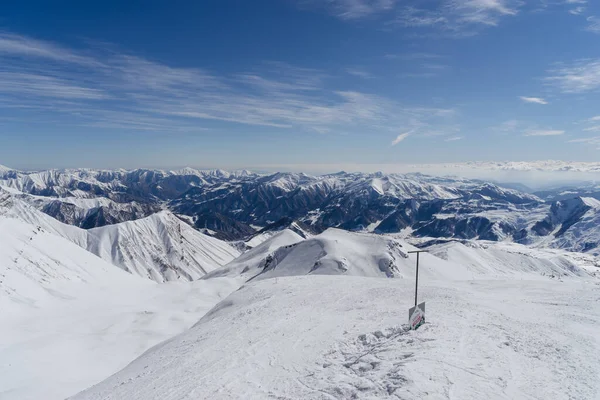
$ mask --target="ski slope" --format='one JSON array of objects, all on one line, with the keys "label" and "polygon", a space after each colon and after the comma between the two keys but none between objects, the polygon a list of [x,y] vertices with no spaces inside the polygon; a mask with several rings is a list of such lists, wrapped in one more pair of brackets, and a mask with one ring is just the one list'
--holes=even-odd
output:
[{"label": "ski slope", "polygon": [[252,281],[221,302],[188,331],[150,350],[119,372],[97,385],[75,396],[73,400],[168,399],[414,399],[453,399],[470,400],[493,399],[597,399],[600,395],[598,364],[600,357],[600,309],[597,305],[600,289],[596,282],[575,278],[562,282],[554,280],[522,280],[422,281],[419,299],[427,302],[427,323],[417,331],[406,331],[403,326],[413,299],[413,280],[328,276],[301,276]]}]

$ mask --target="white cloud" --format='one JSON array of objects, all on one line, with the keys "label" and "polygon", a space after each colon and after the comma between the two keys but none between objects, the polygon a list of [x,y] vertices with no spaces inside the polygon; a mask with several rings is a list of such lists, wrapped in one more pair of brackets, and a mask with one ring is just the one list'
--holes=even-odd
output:
[{"label": "white cloud", "polygon": [[346,68],[346,72],[351,75],[365,79],[369,79],[373,78],[373,75],[367,71],[363,69],[359,68]]},{"label": "white cloud", "polygon": [[102,63],[92,58],[78,54],[70,50],[58,45],[49,42],[38,40],[23,36],[4,32],[0,32],[0,55],[4,54],[7,55],[45,59],[59,62],[72,63],[88,66],[101,66]]},{"label": "white cloud", "polygon": [[394,54],[388,54],[384,55],[384,58],[389,59],[413,60],[419,60],[438,59],[442,57],[441,55],[433,53],[424,53],[416,53]]},{"label": "white cloud", "polygon": [[379,13],[393,9],[397,0],[328,0],[324,1],[318,0],[299,0],[298,2],[301,7],[311,7],[326,8],[328,12],[334,16],[344,20],[351,20],[363,18]]},{"label": "white cloud", "polygon": [[592,126],[590,127],[584,128],[583,131],[590,132],[596,132],[600,131],[600,126]]},{"label": "white cloud", "polygon": [[449,142],[456,141],[464,139],[464,137],[460,136],[456,136],[454,137],[450,137],[444,140],[445,142]]},{"label": "white cloud", "polygon": [[520,99],[525,102],[530,103],[532,103],[544,105],[548,104],[548,102],[542,98],[536,97],[530,97],[520,96]]},{"label": "white cloud", "polygon": [[381,17],[387,27],[394,26],[412,28],[432,28],[448,36],[462,37],[476,34],[478,29],[488,26],[497,26],[502,18],[517,15],[521,6],[526,3],[521,0],[437,0],[433,2],[428,2],[427,7],[420,8],[425,2],[421,1],[377,0],[295,0],[300,7],[309,8],[322,8],[332,15],[343,20],[354,20],[376,16]]},{"label": "white cloud", "polygon": [[410,28],[434,28],[448,35],[457,37],[474,35],[481,27],[497,26],[502,18],[517,15],[522,2],[518,0],[444,0],[439,7],[432,9],[419,8],[409,5],[402,8],[396,18],[389,24]]},{"label": "white cloud", "polygon": [[589,24],[586,28],[586,30],[593,33],[600,34],[600,18],[599,18],[595,16],[590,16],[586,19]]},{"label": "white cloud", "polygon": [[588,120],[588,121],[593,122],[600,121],[600,116],[595,116],[589,119]]},{"label": "white cloud", "polygon": [[569,9],[569,13],[573,15],[580,15],[586,11],[586,7],[576,7],[570,10]]},{"label": "white cloud", "polygon": [[562,130],[532,130],[525,133],[524,136],[555,136],[562,135],[566,132]]},{"label": "white cloud", "polygon": [[394,146],[406,139],[409,136],[413,133],[413,131],[409,131],[398,135],[392,142],[391,145]]},{"label": "white cloud", "polygon": [[278,63],[266,63],[251,71],[245,71],[232,75],[220,75],[198,68],[180,68],[130,55],[104,51],[100,49],[88,49],[84,56],[73,50],[54,44],[20,36],[4,34],[0,36],[0,106],[16,111],[13,117],[29,121],[36,118],[41,111],[54,117],[67,116],[62,122],[74,125],[162,131],[199,130],[198,124],[205,120],[211,120],[284,129],[291,128],[323,132],[344,132],[362,126],[388,134],[395,131],[398,127],[432,123],[437,119],[452,116],[451,110],[408,106],[376,95],[354,91],[329,89],[324,83],[328,75],[321,71]]},{"label": "white cloud", "polygon": [[61,79],[49,76],[34,74],[14,72],[0,72],[0,93],[11,93],[20,95],[61,98],[72,99],[107,99],[109,96],[99,89],[88,88],[74,84],[65,79]]},{"label": "white cloud", "polygon": [[544,79],[547,83],[556,87],[566,93],[580,93],[594,91],[600,88],[600,59],[583,59],[570,64],[564,64],[558,68],[550,71],[549,76]]},{"label": "white cloud", "polygon": [[517,129],[522,128],[524,124],[517,120],[507,120],[497,126],[493,126],[489,128],[491,131],[496,132],[502,134],[506,134],[511,133],[517,131]]},{"label": "white cloud", "polygon": [[600,136],[595,136],[597,137],[583,138],[570,140],[569,143],[583,143],[587,145],[596,146],[599,151],[600,149]]}]

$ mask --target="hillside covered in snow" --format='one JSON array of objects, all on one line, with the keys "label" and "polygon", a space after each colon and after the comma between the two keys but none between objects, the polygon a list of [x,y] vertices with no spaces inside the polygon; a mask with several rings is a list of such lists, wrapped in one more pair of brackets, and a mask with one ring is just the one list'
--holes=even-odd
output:
[{"label": "hillside covered in snow", "polygon": [[237,249],[218,239],[200,233],[166,210],[142,219],[86,230],[62,223],[41,212],[21,199],[20,196],[0,188],[0,215],[17,219],[41,228],[74,243],[109,262],[131,273],[159,282],[178,280],[194,280],[236,258],[240,253]]}]

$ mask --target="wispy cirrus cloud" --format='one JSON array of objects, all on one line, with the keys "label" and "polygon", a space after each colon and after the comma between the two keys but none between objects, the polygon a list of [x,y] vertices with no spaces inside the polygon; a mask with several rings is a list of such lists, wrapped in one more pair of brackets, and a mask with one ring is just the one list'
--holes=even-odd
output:
[{"label": "wispy cirrus cloud", "polygon": [[65,62],[77,64],[85,66],[102,66],[101,62],[93,58],[83,55],[78,54],[71,50],[56,44],[50,42],[39,40],[24,36],[5,32],[0,32],[0,55],[7,55],[52,60],[61,62]]},{"label": "wispy cirrus cloud", "polygon": [[352,68],[346,68],[346,73],[347,73],[354,76],[365,79],[369,79],[373,78],[373,75],[369,72],[362,68],[354,67],[350,67]]},{"label": "wispy cirrus cloud", "polygon": [[596,137],[583,138],[570,140],[569,143],[581,143],[585,144],[589,146],[596,146],[599,151],[600,149],[600,136],[596,136]]},{"label": "wispy cirrus cloud", "polygon": [[393,9],[397,1],[398,0],[326,0],[322,1],[318,0],[301,0],[298,2],[301,7],[310,7],[323,8],[332,15],[344,20],[350,20],[362,18]]},{"label": "wispy cirrus cloud", "polygon": [[557,88],[563,92],[568,93],[581,93],[595,91],[600,89],[600,59],[583,59],[572,63],[559,65],[559,67],[549,71],[549,75],[545,79],[546,83]]},{"label": "wispy cirrus cloud", "polygon": [[436,7],[423,8],[416,4],[408,4],[400,9],[395,19],[387,24],[407,28],[430,28],[447,35],[456,37],[471,36],[477,33],[481,28],[497,26],[503,18],[517,15],[522,4],[519,0],[447,0],[439,2]]},{"label": "wispy cirrus cloud", "polygon": [[391,145],[394,146],[398,144],[403,141],[411,135],[415,131],[407,131],[409,132],[402,133],[397,136],[392,142]]},{"label": "wispy cirrus cloud", "polygon": [[600,132],[600,126],[598,125],[594,126],[590,126],[583,129],[584,132]]},{"label": "wispy cirrus cloud", "polygon": [[396,0],[295,0],[300,7],[309,8],[325,9],[330,14],[342,20],[355,20],[377,16],[381,19],[385,26],[415,29],[430,29],[439,34],[458,37],[471,36],[477,33],[481,28],[493,26],[497,26],[503,18],[517,15],[525,2],[518,0],[437,0],[425,2],[417,0],[400,1]]},{"label": "wispy cirrus cloud", "polygon": [[462,136],[453,136],[455,137],[450,137],[445,139],[444,141],[446,142],[450,142],[457,141],[464,139],[464,137]]},{"label": "wispy cirrus cloud", "polygon": [[573,15],[579,15],[583,14],[586,10],[586,7],[579,6],[569,10],[569,13]]},{"label": "wispy cirrus cloud", "polygon": [[585,29],[590,32],[598,34],[600,34],[600,18],[595,16],[590,16],[585,19],[587,20],[588,24]]},{"label": "wispy cirrus cloud", "polygon": [[413,126],[415,121],[425,124],[434,119],[451,115],[451,110],[408,106],[377,95],[344,89],[328,89],[324,83],[329,75],[322,71],[273,62],[264,63],[253,70],[230,75],[216,74],[205,69],[176,67],[129,54],[88,48],[82,56],[79,51],[52,43],[15,35],[3,34],[0,38],[0,104],[6,109],[11,109],[11,117],[29,121],[44,113],[55,118],[62,115],[63,124],[118,129],[152,130],[165,132],[202,130],[198,123],[213,121],[287,129],[291,128],[321,132],[345,132],[362,126],[372,131],[392,132],[400,127]]},{"label": "wispy cirrus cloud", "polygon": [[438,54],[432,53],[417,52],[413,53],[393,54],[384,54],[384,58],[391,60],[432,60],[442,58],[443,56]]},{"label": "wispy cirrus cloud", "polygon": [[565,131],[561,130],[531,130],[524,133],[524,136],[557,136],[565,134]]},{"label": "wispy cirrus cloud", "polygon": [[522,96],[518,97],[524,102],[529,103],[531,103],[543,105],[547,105],[548,103],[545,99],[537,97],[531,97]]}]

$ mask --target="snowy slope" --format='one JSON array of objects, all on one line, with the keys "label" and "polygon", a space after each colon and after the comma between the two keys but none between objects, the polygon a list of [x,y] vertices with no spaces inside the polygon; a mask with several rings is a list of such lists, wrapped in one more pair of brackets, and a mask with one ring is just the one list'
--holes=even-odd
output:
[{"label": "snowy slope", "polygon": [[294,245],[305,239],[290,229],[286,229],[271,236],[253,248],[240,255],[240,256],[224,266],[217,269],[205,275],[202,279],[210,279],[216,277],[221,277],[240,278],[242,282],[253,277],[262,271],[267,259],[272,257],[275,252],[281,248],[286,248]]},{"label": "snowy slope", "polygon": [[75,396],[73,400],[170,399],[406,399],[453,399],[470,400],[493,399],[571,399],[594,400],[600,393],[598,375],[600,310],[597,306],[600,287],[587,282],[527,281],[512,280],[453,282],[423,280],[419,298],[427,302],[427,323],[417,331],[405,331],[403,326],[413,299],[413,281],[397,279],[376,279],[356,277],[306,276],[257,281],[246,285],[221,302],[188,331],[154,348],[105,381]]},{"label": "snowy slope", "polygon": [[404,266],[410,263],[407,251],[400,242],[375,235],[354,233],[331,228],[321,234],[291,246],[286,246],[277,250],[264,264],[263,269],[255,279],[265,279],[274,277],[313,274],[365,276],[370,277],[393,277],[404,276]]},{"label": "snowy slope", "polygon": [[63,285],[75,282],[84,284],[109,286],[120,281],[137,283],[138,279],[118,269],[114,266],[63,238],[50,233],[39,225],[35,226],[16,219],[0,215],[0,268],[1,272],[0,287],[0,309],[11,311],[17,305],[38,308],[54,298],[63,298],[68,295],[60,289]]},{"label": "snowy slope", "polygon": [[[418,249],[403,241],[392,237],[372,234],[349,232],[331,228],[323,233],[304,240],[285,231],[244,254],[229,264],[207,275],[203,279],[221,276],[238,277],[244,280],[259,280],[277,277],[304,275],[333,275],[402,278],[412,279],[415,274],[415,256],[407,253]],[[431,253],[420,255],[420,275],[430,279],[458,280],[465,279],[497,279],[509,276],[521,279],[546,279],[550,277],[576,276],[588,279],[590,269],[595,271],[600,262],[593,257],[556,250],[531,249],[517,244],[472,241],[468,246],[455,242],[430,247]]]},{"label": "snowy slope", "polygon": [[0,398],[4,400],[58,400],[84,389],[117,371],[152,346],[185,330],[216,303],[238,287],[235,282],[219,279],[205,282],[158,284],[127,273],[72,243],[41,228],[10,217],[0,216]]},{"label": "snowy slope", "polygon": [[0,216],[4,216],[14,218],[37,227],[38,226],[51,233],[67,239],[81,247],[85,248],[87,244],[87,235],[86,231],[76,227],[62,223],[38,210],[34,207],[23,201],[19,197],[21,192],[15,191],[10,191],[5,188],[0,187]]},{"label": "snowy slope", "polygon": [[231,261],[240,254],[238,250],[224,242],[198,232],[166,210],[142,219],[88,230],[88,238],[87,249],[93,253],[130,272],[160,282],[178,280],[195,280],[207,273]]},{"label": "snowy slope", "polygon": [[[582,212],[582,215],[577,215],[577,219],[573,221],[568,217],[563,217],[557,236],[551,243],[553,247],[567,249],[571,251],[584,252],[588,252],[596,255],[600,255],[600,200],[583,197],[574,199],[570,203],[577,202]],[[569,213],[569,216],[573,214]]]},{"label": "snowy slope", "polygon": [[472,241],[452,242],[433,245],[425,248],[433,255],[456,264],[464,265],[478,277],[499,278],[505,277],[521,278],[533,275],[549,276],[559,278],[567,276],[574,276],[585,277],[589,276],[589,272],[600,272],[600,260],[593,257],[577,253],[569,253],[561,250],[541,249],[533,249],[522,245],[511,243],[500,243]]},{"label": "snowy slope", "polygon": [[67,239],[107,261],[129,272],[160,282],[176,280],[194,280],[214,269],[229,262],[239,255],[239,251],[226,243],[198,232],[167,211],[161,212],[142,219],[86,230],[62,223],[47,215],[21,200],[14,194],[0,188],[0,215],[9,216],[42,228],[51,233]]}]

